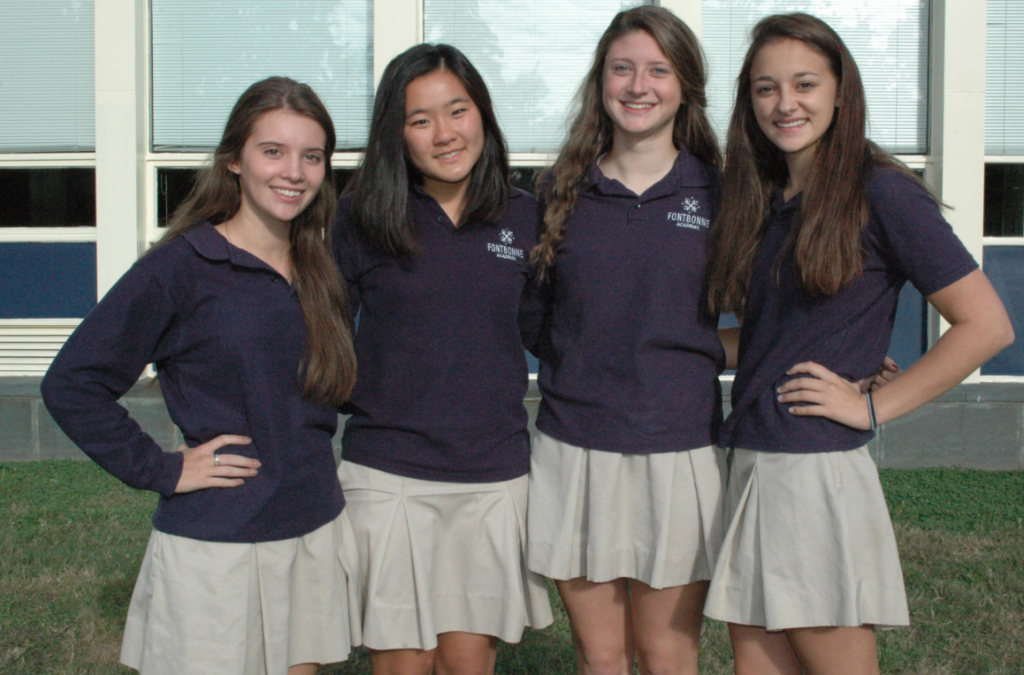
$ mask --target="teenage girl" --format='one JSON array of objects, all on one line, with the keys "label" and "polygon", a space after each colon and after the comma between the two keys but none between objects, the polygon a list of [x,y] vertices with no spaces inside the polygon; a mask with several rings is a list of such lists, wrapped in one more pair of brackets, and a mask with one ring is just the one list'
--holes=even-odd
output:
[{"label": "teenage girl", "polygon": [[525,626],[541,628],[553,621],[544,581],[525,567],[525,529],[529,443],[523,399],[527,388],[527,370],[518,318],[528,275],[526,256],[536,240],[538,209],[536,200],[510,186],[506,147],[483,79],[463,54],[448,45],[424,45],[407,50],[387,66],[378,89],[365,157],[339,209],[335,224],[337,261],[349,286],[352,312],[360,312],[356,344],[361,373],[348,406],[341,469],[358,548],[363,601],[358,612],[374,675],[479,675],[493,672],[497,639],[517,643]]},{"label": "teenage girl", "polygon": [[632,675],[635,657],[644,673],[696,673],[703,604],[723,526],[721,472],[714,444],[722,414],[718,375],[725,362],[715,316],[705,310],[703,289],[707,238],[717,199],[719,151],[705,112],[705,68],[701,47],[688,27],[667,10],[647,6],[618,13],[598,43],[593,64],[578,93],[580,108],[554,166],[541,180],[545,230],[534,256],[550,300],[548,326],[540,350],[539,386],[543,395],[530,467],[529,568],[555,579],[570,621],[581,674]]},{"label": "teenage girl", "polygon": [[[355,378],[355,363],[342,286],[325,243],[336,202],[330,164],[336,133],[325,107],[309,87],[285,78],[268,78],[249,87],[234,106],[210,167],[203,170],[191,195],[177,211],[161,241],[122,277],[77,329],[56,358],[41,386],[45,403],[60,427],[99,465],[130,486],[160,493],[152,532],[129,609],[120,661],[146,674],[212,674],[314,673],[319,663],[345,660],[350,646],[347,576],[338,558],[338,536],[352,537],[342,512],[344,501],[335,471],[331,440],[337,424],[336,406],[346,399]],[[174,453],[164,453],[117,402],[151,361],[156,364],[167,409],[187,443]]]},{"label": "teenage girl", "polygon": [[[733,452],[726,507],[730,520],[705,609],[707,616],[729,622],[737,673],[878,673],[875,627],[908,625],[909,617],[894,535],[876,470],[866,446],[876,426],[914,410],[952,387],[1014,340],[1010,322],[993,288],[942,217],[937,202],[910,171],[865,137],[865,96],[856,64],[838,35],[822,21],[804,14],[770,16],[757,24],[739,78],[729,136],[721,208],[713,232],[709,281],[710,307],[743,315],[731,411],[718,441]],[[864,394],[853,381],[872,372],[888,348],[899,291],[908,279],[952,326],[913,367],[873,394]],[[733,364],[736,352],[734,339],[726,346]]]}]

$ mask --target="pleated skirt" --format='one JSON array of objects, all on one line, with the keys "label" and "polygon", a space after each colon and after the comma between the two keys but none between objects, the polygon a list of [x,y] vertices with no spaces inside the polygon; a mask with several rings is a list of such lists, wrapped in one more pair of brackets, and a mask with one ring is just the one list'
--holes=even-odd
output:
[{"label": "pleated skirt", "polygon": [[339,469],[359,556],[358,577],[362,603],[356,614],[361,623],[363,644],[374,649],[436,649],[438,634],[455,631],[495,636],[506,642],[519,642],[525,627],[542,628],[554,621],[543,577],[529,571],[525,564],[526,543],[527,477],[492,483],[446,483],[408,478],[343,461]]},{"label": "pleated skirt", "polygon": [[335,521],[299,538],[251,544],[207,542],[152,531],[130,605],[120,655],[121,662],[145,675],[257,675],[285,673],[292,664],[343,662],[358,639],[348,609],[359,601],[350,577],[355,544],[345,509]]},{"label": "pleated skirt", "polygon": [[894,533],[875,465],[866,446],[850,451],[803,454],[761,452],[738,449],[733,451],[726,504],[729,521],[705,605],[705,614],[714,619],[776,630],[805,627],[876,625],[881,628],[909,625],[909,613]]},{"label": "pleated skirt", "polygon": [[531,452],[530,501],[528,536],[530,570],[561,581],[582,577],[596,583],[622,578],[636,579],[658,590],[710,579],[724,528],[723,454],[712,446],[682,452],[634,455],[581,448],[559,441],[539,431],[534,438]]}]

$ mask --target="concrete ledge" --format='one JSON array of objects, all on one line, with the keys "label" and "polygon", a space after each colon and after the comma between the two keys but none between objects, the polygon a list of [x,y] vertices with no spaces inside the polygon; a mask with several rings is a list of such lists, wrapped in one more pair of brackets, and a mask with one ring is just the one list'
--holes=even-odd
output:
[{"label": "concrete ledge", "polygon": [[[912,468],[945,467],[999,470],[1024,470],[1024,383],[984,383],[959,386],[913,413],[884,425],[869,447],[877,463],[884,468]],[[86,459],[85,455],[61,432],[42,404],[39,389],[40,378],[0,378],[0,461],[23,461],[45,459]],[[145,430],[168,452],[182,443],[180,432],[169,419],[158,385],[144,380],[138,384],[120,401]],[[532,430],[540,401],[540,395],[535,381],[531,381],[525,400]],[[723,383],[724,406],[727,414],[730,409],[731,381]],[[335,458],[340,458],[340,431],[334,440]],[[339,416],[339,428],[344,424],[344,416]]]}]

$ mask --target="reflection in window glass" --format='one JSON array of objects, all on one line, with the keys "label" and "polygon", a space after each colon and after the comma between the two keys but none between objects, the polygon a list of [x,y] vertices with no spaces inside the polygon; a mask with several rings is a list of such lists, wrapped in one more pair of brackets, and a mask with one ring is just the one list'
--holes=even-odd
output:
[{"label": "reflection in window glass", "polygon": [[[188,196],[194,185],[199,170],[195,168],[159,168],[157,174],[157,191],[158,227],[164,228],[178,207]],[[334,169],[333,172],[337,191],[340,195],[355,170],[349,169]]]},{"label": "reflection in window glass", "polygon": [[984,235],[998,237],[1012,236],[1017,237],[1024,236],[1024,165],[1016,164],[987,164],[985,170],[984,213]]},{"label": "reflection in window glass", "polygon": [[227,0],[152,0],[153,144],[155,150],[183,150],[213,148],[218,142],[228,115],[239,95],[253,82],[274,75],[284,75],[310,85],[327,105],[336,127],[339,150],[363,148],[368,130],[373,91],[372,54],[373,0]]},{"label": "reflection in window glass", "polygon": [[927,114],[928,84],[927,69],[929,0],[860,0],[856,2],[838,2],[834,0],[703,0],[703,45],[710,61],[709,110],[715,128],[723,142],[735,94],[736,78],[749,44],[749,32],[758,20],[770,14],[800,11],[814,15],[825,21],[842,37],[856,61],[864,82],[867,96],[869,137],[893,153],[927,153]]},{"label": "reflection in window glass", "polygon": [[597,41],[615,14],[623,9],[647,3],[637,0],[550,0],[544,3],[533,0],[424,0],[424,38],[426,42],[451,44],[464,52],[481,74],[488,86],[500,124],[512,152],[556,152],[563,139],[571,99],[589,67]]},{"label": "reflection in window glass", "polygon": [[20,168],[16,169],[0,169],[0,227],[95,227],[96,221],[95,170],[91,168],[72,168],[46,169]]}]

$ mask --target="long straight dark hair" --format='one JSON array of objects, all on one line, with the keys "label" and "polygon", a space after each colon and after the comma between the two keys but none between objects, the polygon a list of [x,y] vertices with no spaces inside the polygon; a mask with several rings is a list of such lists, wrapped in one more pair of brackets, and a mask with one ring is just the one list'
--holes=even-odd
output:
[{"label": "long straight dark hair", "polygon": [[544,196],[546,207],[542,237],[530,255],[542,280],[554,266],[556,249],[565,236],[566,224],[576,205],[590,167],[597,158],[611,149],[613,138],[613,124],[603,105],[603,76],[606,57],[613,42],[630,33],[642,31],[652,36],[669,60],[681,84],[683,102],[676,114],[673,129],[673,140],[676,145],[684,147],[699,160],[717,169],[721,167],[721,158],[715,133],[706,115],[706,95],[707,73],[703,51],[695,35],[685,23],[668,10],[653,6],[641,6],[618,13],[599,40],[592,64],[575,97],[576,113],[565,141],[554,164],[541,178],[541,184],[547,185]]},{"label": "long straight dark hair", "polygon": [[333,123],[324,105],[309,86],[284,77],[272,77],[252,84],[241,96],[231,111],[220,143],[214,152],[210,165],[202,169],[191,193],[175,212],[157,247],[178,238],[203,220],[217,225],[232,218],[241,206],[240,178],[228,168],[241,159],[242,151],[258,119],[267,112],[284,109],[306,116],[318,123],[326,135],[325,160],[325,179],[313,201],[292,221],[290,229],[291,253],[296,287],[306,328],[305,351],[298,375],[303,379],[303,393],[307,398],[329,405],[339,405],[347,399],[355,383],[356,366],[351,327],[348,322],[344,288],[330,253],[331,224],[337,204],[331,162],[336,140]]},{"label": "long straight dark hair", "polygon": [[376,95],[368,141],[363,161],[345,190],[352,195],[350,218],[367,241],[380,252],[390,256],[398,257],[418,254],[420,242],[411,217],[409,197],[411,185],[422,182],[422,174],[408,161],[404,135],[406,112],[406,89],[413,80],[436,71],[450,72],[457,77],[480,112],[484,133],[484,146],[480,157],[471,171],[467,191],[467,202],[462,211],[462,223],[473,225],[497,225],[503,217],[511,191],[506,143],[498,125],[488,90],[481,76],[466,57],[457,48],[444,44],[422,44],[413,47],[393,59],[384,72]]},{"label": "long straight dark hair", "polygon": [[751,85],[751,69],[754,58],[766,44],[787,39],[797,39],[826,58],[838,83],[837,94],[838,105],[831,126],[819,140],[808,179],[801,198],[799,221],[786,248],[792,247],[800,287],[812,295],[832,295],[863,272],[862,232],[870,217],[865,188],[871,168],[878,166],[893,168],[918,179],[904,165],[866,138],[866,105],[863,84],[855,61],[840,37],[824,21],[803,13],[767,16],[753,27],[751,42],[738,77],[734,110],[729,126],[721,203],[711,234],[708,273],[708,307],[715,312],[743,311],[753,263],[764,235],[764,227],[775,192],[787,185],[788,169],[783,153],[762,132],[754,114]]}]

